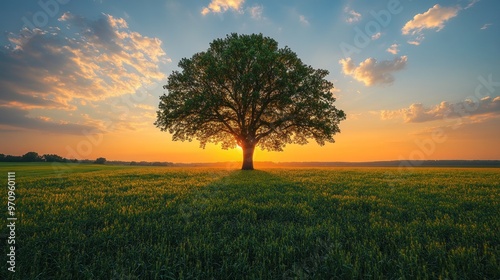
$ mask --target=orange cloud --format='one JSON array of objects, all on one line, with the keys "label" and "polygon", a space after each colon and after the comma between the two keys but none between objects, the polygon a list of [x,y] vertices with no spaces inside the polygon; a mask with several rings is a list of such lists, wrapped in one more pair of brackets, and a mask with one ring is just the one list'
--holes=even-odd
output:
[{"label": "orange cloud", "polygon": [[407,123],[415,123],[442,120],[447,120],[455,118],[465,118],[475,122],[483,121],[492,117],[496,117],[500,115],[500,96],[494,98],[488,97],[482,98],[481,100],[475,101],[467,99],[467,100],[453,104],[444,101],[439,104],[429,108],[424,107],[424,105],[420,103],[416,103],[412,104],[407,108],[396,110],[384,110],[379,113],[382,120],[385,120],[401,118]]},{"label": "orange cloud", "polygon": [[397,44],[393,44],[387,49],[385,50],[390,53],[395,55],[398,54],[399,50],[398,47],[400,46]]},{"label": "orange cloud", "polygon": [[457,7],[442,7],[438,4],[434,5],[434,6],[424,13],[415,15],[413,19],[407,22],[402,29],[402,33],[406,35],[410,33],[414,35],[420,32],[424,29],[437,29],[439,32],[444,26],[444,22],[456,16],[461,8]]},{"label": "orange cloud", "polygon": [[[166,75],[159,70],[159,65],[170,61],[161,47],[162,42],[157,38],[151,38],[130,30],[125,20],[104,14],[94,21],[66,12],[59,18],[59,22],[67,26],[62,30],[57,27],[48,27],[44,30],[38,29],[33,30],[23,29],[20,34],[9,34],[10,46],[6,46],[0,53],[0,72],[6,73],[0,77],[0,106],[16,108],[16,113],[23,121],[12,123],[27,128],[36,128],[35,122],[47,126],[48,121],[39,122],[44,119],[31,119],[25,115],[26,110],[36,108],[41,110],[58,109],[73,111],[92,103],[114,97],[120,97],[136,93],[139,89],[165,79]],[[75,131],[81,124],[61,126],[62,131]],[[104,114],[111,111],[98,112],[93,109],[92,115],[97,118],[102,118]],[[50,125],[50,130],[55,131],[59,121]],[[86,121],[82,125],[94,124]]]},{"label": "orange cloud", "polygon": [[244,2],[244,0],[212,0],[208,7],[204,7],[201,12],[202,15],[205,15],[211,12],[214,13],[221,13],[225,12],[230,9],[240,12],[242,6]]},{"label": "orange cloud", "polygon": [[[150,38],[128,30],[126,22],[122,19],[117,19],[110,15],[104,15],[96,21],[92,21],[66,13],[59,20],[65,22],[72,28],[77,27],[81,29],[80,37],[67,38],[62,32],[50,33],[40,30],[24,30],[22,35],[11,35],[9,39],[15,46],[13,51],[4,54],[7,58],[7,63],[0,64],[0,70],[17,68],[16,73],[10,76],[0,80],[0,84],[5,85],[11,90],[11,96],[16,96],[19,102],[37,99],[42,106],[50,101],[62,107],[67,107],[70,101],[76,98],[83,98],[87,100],[102,100],[109,97],[133,93],[142,85],[165,79],[165,75],[159,70],[159,64],[169,61],[161,46],[161,41],[156,38]],[[4,101],[0,96],[0,105]]]},{"label": "orange cloud", "polygon": [[379,62],[373,58],[369,58],[362,62],[357,67],[351,58],[342,59],[338,62],[342,65],[342,71],[343,73],[352,77],[358,81],[363,83],[367,86],[371,86],[377,84],[391,84],[394,80],[392,73],[401,70],[406,66],[407,60],[407,56],[395,57],[393,61],[383,61]]}]

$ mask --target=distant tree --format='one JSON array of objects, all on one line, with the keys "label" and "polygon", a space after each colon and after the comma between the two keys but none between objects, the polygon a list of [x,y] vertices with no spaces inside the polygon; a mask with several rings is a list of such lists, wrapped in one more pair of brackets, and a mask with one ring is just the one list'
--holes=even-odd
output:
[{"label": "distant tree", "polygon": [[288,47],[278,48],[278,42],[261,34],[244,35],[232,34],[223,39],[217,39],[213,41],[207,51],[194,54],[190,59],[182,58],[178,65],[182,70],[173,72],[164,87],[169,92],[160,97],[159,109],[155,125],[162,130],[171,133],[173,141],[198,140],[203,149],[207,143],[221,143],[223,149],[234,148],[238,145],[243,149],[243,159],[242,170],[253,170],[253,154],[256,146],[271,151],[282,151],[286,144],[307,144],[309,139],[313,139],[320,145],[334,141],[333,136],[340,131],[339,122],[345,119],[345,113],[334,106],[335,99],[331,92],[333,84],[325,79],[328,74],[327,70],[315,69],[305,64]]},{"label": "distant tree", "polygon": [[42,161],[42,159],[39,155],[38,153],[34,152],[28,152],[22,156],[22,161],[27,162],[37,162]]},{"label": "distant tree", "polygon": [[106,158],[101,157],[97,158],[94,162],[96,164],[105,164],[106,160]]},{"label": "distant tree", "polygon": [[65,162],[66,160],[66,159],[58,155],[54,154],[46,154],[41,157],[47,162]]},{"label": "distant tree", "polygon": [[5,160],[7,162],[22,162],[23,160],[22,156],[18,156],[6,155]]},{"label": "distant tree", "polygon": [[6,158],[5,154],[0,154],[0,162],[6,161],[5,160],[5,156]]}]

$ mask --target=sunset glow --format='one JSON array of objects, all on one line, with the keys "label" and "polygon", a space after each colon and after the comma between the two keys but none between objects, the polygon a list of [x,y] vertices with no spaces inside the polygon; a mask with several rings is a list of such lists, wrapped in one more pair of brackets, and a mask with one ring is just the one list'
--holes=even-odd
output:
[{"label": "sunset glow", "polygon": [[233,32],[244,34],[260,33],[275,39],[281,47],[288,46],[304,63],[330,72],[328,79],[334,84],[335,106],[347,113],[347,119],[340,124],[341,133],[334,136],[336,143],[319,146],[313,141],[306,145],[288,145],[283,152],[268,152],[256,147],[254,160],[279,162],[302,161],[353,161],[468,159],[500,159],[500,35],[499,2],[483,0],[446,0],[439,3],[403,0],[373,1],[323,1],[311,3],[302,1],[271,2],[249,0],[229,1],[172,1],[124,2],[113,1],[70,1],[64,5],[54,0],[48,11],[35,1],[6,2],[1,12],[2,29],[0,60],[0,153],[18,156],[30,151],[81,159],[104,157],[110,160],[138,161],[207,162],[242,161],[242,147],[226,150],[211,143],[201,150],[198,142],[175,142],[169,133],[162,132],[154,126],[160,96],[165,93],[163,86],[181,59],[206,50],[212,41]]}]

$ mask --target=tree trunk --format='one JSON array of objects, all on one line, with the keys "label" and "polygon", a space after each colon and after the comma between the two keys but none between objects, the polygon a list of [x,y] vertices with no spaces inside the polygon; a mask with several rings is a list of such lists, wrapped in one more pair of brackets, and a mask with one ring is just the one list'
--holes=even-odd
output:
[{"label": "tree trunk", "polygon": [[242,170],[254,170],[253,163],[253,155],[255,147],[255,145],[245,145],[242,147],[243,153],[243,159]]}]

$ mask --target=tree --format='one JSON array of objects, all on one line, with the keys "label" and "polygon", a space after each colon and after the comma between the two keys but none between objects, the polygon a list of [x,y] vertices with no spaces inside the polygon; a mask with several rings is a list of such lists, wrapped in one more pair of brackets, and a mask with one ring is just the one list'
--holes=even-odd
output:
[{"label": "tree", "polygon": [[22,161],[27,162],[35,162],[42,161],[42,159],[39,155],[38,153],[34,152],[28,152],[22,156]]},{"label": "tree", "polygon": [[183,71],[173,71],[164,87],[168,92],[161,96],[155,125],[162,130],[171,133],[173,141],[198,140],[203,149],[207,143],[221,143],[222,149],[235,148],[238,144],[243,150],[243,170],[253,170],[253,154],[256,146],[269,151],[282,151],[286,144],[307,144],[309,139],[313,139],[320,145],[334,141],[333,135],[339,132],[339,122],[345,119],[345,113],[334,106],[335,99],[332,94],[333,84],[325,79],[328,74],[328,70],[316,69],[304,64],[288,47],[278,48],[278,42],[261,34],[244,35],[232,34],[223,39],[217,39],[213,41],[207,51],[194,54],[190,59],[182,58],[178,65]]},{"label": "tree", "polygon": [[65,160],[65,159],[58,155],[54,154],[45,154],[44,153],[43,158],[46,162],[64,162]]},{"label": "tree", "polygon": [[94,162],[94,164],[105,164],[106,160],[106,158],[101,157],[97,158]]}]

